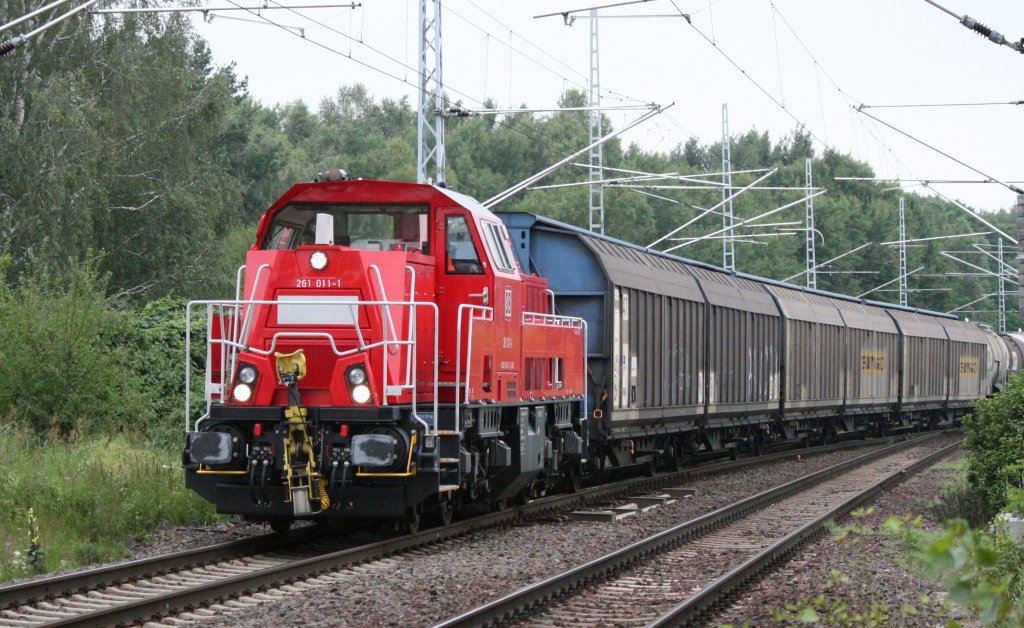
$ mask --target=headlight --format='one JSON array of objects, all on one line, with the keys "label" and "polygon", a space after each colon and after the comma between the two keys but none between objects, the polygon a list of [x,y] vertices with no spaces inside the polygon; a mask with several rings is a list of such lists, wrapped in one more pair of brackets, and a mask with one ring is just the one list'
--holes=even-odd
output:
[{"label": "headlight", "polygon": [[352,398],[354,402],[361,404],[367,403],[371,397],[371,393],[369,387],[365,385],[357,385],[352,390]]},{"label": "headlight", "polygon": [[243,403],[248,401],[252,395],[252,391],[251,387],[243,383],[240,383],[233,388],[233,396],[235,400]]},{"label": "headlight", "polygon": [[328,263],[328,259],[325,253],[321,251],[316,251],[311,256],[309,261],[312,268],[319,271],[324,269]]},{"label": "headlight", "polygon": [[360,367],[356,367],[349,370],[347,375],[349,383],[354,386],[360,385],[366,383],[366,373],[364,369]]},{"label": "headlight", "polygon": [[257,372],[254,367],[246,365],[241,368],[238,373],[238,380],[242,383],[248,385],[252,385],[255,381],[257,377]]}]

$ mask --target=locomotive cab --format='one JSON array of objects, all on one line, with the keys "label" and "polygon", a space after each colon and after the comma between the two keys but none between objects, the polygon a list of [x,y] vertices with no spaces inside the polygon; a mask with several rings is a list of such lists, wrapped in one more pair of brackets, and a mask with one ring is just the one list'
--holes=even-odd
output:
[{"label": "locomotive cab", "polygon": [[[422,512],[440,512],[445,521],[459,498],[497,500],[513,495],[569,464],[580,464],[585,326],[581,320],[555,316],[549,309],[546,281],[521,273],[502,222],[473,199],[436,186],[347,180],[294,185],[263,217],[239,280],[238,298],[229,302],[192,302],[207,309],[206,413],[188,430],[184,458],[187,485],[215,503],[220,511],[281,523],[299,517],[386,517],[416,523]],[[529,452],[529,464],[518,460]]]}]

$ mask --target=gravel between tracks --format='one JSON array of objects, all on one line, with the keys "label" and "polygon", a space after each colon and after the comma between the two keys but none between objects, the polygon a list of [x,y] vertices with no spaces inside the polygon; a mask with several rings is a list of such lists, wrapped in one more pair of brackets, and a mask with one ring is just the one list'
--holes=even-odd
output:
[{"label": "gravel between tracks", "polygon": [[[415,552],[336,574],[330,581],[304,593],[279,597],[272,603],[257,605],[235,614],[211,618],[201,623],[205,626],[309,625],[314,626],[427,626],[559,571],[752,494],[865,452],[861,450],[800,459],[796,453],[785,461],[689,483],[699,495],[609,524],[571,522],[567,516],[551,516],[516,525],[479,532]],[[834,543],[828,539],[809,548],[788,566],[797,573],[782,579],[795,585],[773,593],[770,585],[763,601],[750,600],[733,615],[711,625],[733,621],[754,626],[772,624],[767,608],[813,593],[833,567],[840,568],[848,553],[839,546],[817,551],[814,547]],[[903,600],[916,601],[920,592],[936,597],[937,585],[912,580],[901,568],[890,563],[882,551],[867,550],[874,539],[865,536],[861,565],[874,575],[870,585],[890,607],[900,608]],[[915,482],[908,496],[885,509],[894,512],[922,512],[915,500],[935,493],[939,479]],[[936,614],[909,618],[905,625],[936,625]],[[886,516],[880,507],[868,525],[880,525]],[[854,580],[864,576],[851,571]]]},{"label": "gravel between tracks", "polygon": [[[871,613],[873,609],[889,619],[877,625],[908,626],[942,626],[951,618],[966,626],[978,626],[975,621],[958,608],[944,608],[945,591],[939,582],[917,576],[907,568],[902,542],[892,537],[878,534],[852,534],[840,539],[838,535],[830,534],[819,541],[806,546],[795,554],[779,569],[757,583],[751,591],[708,622],[712,627],[727,624],[735,626],[798,625],[796,621],[780,622],[773,619],[773,610],[820,595],[848,604],[849,613]],[[953,472],[942,464],[930,468],[876,498],[870,505],[874,509],[868,514],[842,522],[844,526],[855,525],[877,531],[890,516],[923,515],[922,528],[933,531],[939,525],[927,517],[927,503],[938,494],[942,483],[951,479]],[[959,460],[964,454],[959,453],[945,461]],[[839,625],[868,625],[866,621]],[[834,571],[843,576],[836,579]]]}]

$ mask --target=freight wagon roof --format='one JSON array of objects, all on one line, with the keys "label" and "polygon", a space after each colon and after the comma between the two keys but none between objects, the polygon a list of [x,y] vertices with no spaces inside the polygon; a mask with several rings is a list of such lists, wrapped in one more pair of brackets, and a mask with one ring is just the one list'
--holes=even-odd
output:
[{"label": "freight wagon roof", "polygon": [[913,337],[932,338],[946,340],[947,338],[944,328],[939,319],[923,315],[910,311],[898,309],[889,312],[897,321],[905,335]]},{"label": "freight wagon roof", "polygon": [[950,340],[970,343],[983,344],[987,344],[987,336],[984,330],[979,326],[968,322],[940,319],[939,322],[945,328],[949,336]]},{"label": "freight wagon roof", "polygon": [[580,234],[580,238],[599,259],[610,280],[615,284],[697,302],[705,302],[700,288],[683,261],[650,255],[641,250],[623,246],[619,243],[587,234]]},{"label": "freight wagon roof", "polygon": [[776,285],[767,285],[767,289],[778,298],[779,304],[783,312],[788,319],[826,324],[838,326],[844,326],[844,320],[837,307],[834,299],[810,292],[790,289]]},{"label": "freight wagon roof", "polygon": [[851,328],[896,334],[898,330],[896,324],[884,309],[860,302],[847,300],[840,300],[835,302],[847,326]]},{"label": "freight wagon roof", "polygon": [[[706,278],[715,278],[715,282],[720,285],[742,286],[744,280],[861,305],[864,316],[858,327],[883,331],[894,331],[893,327],[879,320],[868,312],[875,307],[955,320],[960,320],[954,315],[917,308],[912,308],[825,291],[740,272],[732,272],[718,266],[644,247],[622,240],[603,235],[566,223],[528,212],[498,212],[499,217],[523,216],[546,228],[578,234],[601,259],[609,273],[610,278],[615,284],[651,291],[664,292],[655,288],[659,280],[649,277],[652,271],[640,271],[631,266],[645,260],[658,267],[665,267],[665,261],[685,265],[696,275]],[[752,297],[752,290],[743,291],[755,302],[748,302],[741,299],[729,306],[738,307],[742,304],[753,311],[761,311],[764,307],[759,299]],[[634,258],[632,263],[624,265],[619,261],[607,263],[610,259],[604,252],[623,247],[633,253],[615,252],[616,260]],[[679,280],[661,279],[669,285],[678,284]],[[714,304],[726,305],[728,303],[715,303],[716,299],[709,294],[708,299]],[[766,307],[772,314],[776,311],[773,303]],[[722,277],[731,277],[742,281],[729,281]],[[722,294],[723,299],[731,301],[735,299]],[[711,272],[704,273],[696,272],[695,268]],[[765,298],[770,299],[765,291]],[[699,298],[693,300],[704,301]]]}]

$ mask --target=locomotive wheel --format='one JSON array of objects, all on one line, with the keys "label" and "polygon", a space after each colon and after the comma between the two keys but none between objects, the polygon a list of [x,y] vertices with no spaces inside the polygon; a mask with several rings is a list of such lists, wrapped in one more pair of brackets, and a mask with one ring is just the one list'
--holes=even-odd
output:
[{"label": "locomotive wheel", "polygon": [[500,512],[505,510],[508,506],[508,502],[506,498],[494,500],[490,503],[491,510],[495,512]]},{"label": "locomotive wheel", "polygon": [[447,526],[451,524],[454,511],[454,501],[451,497],[445,496],[440,499],[439,507],[437,512],[438,516],[438,522],[440,526]]},{"label": "locomotive wheel", "polygon": [[293,522],[289,519],[273,519],[268,522],[272,531],[279,534],[283,534],[288,532]]},{"label": "locomotive wheel", "polygon": [[407,534],[414,534],[419,531],[422,519],[422,506],[418,505],[407,509],[404,518],[398,521],[397,526],[400,533]]},{"label": "locomotive wheel", "polygon": [[441,500],[440,507],[438,511],[438,516],[441,526],[452,526],[452,515],[455,514],[455,500],[451,498],[445,498]]},{"label": "locomotive wheel", "polygon": [[432,500],[433,502],[427,513],[430,527],[438,526],[442,527],[450,525],[455,508],[455,502],[447,492],[438,496]]},{"label": "locomotive wheel", "polygon": [[517,502],[521,505],[526,505],[532,502],[536,499],[537,491],[537,484],[535,480],[523,488],[518,497]]}]

